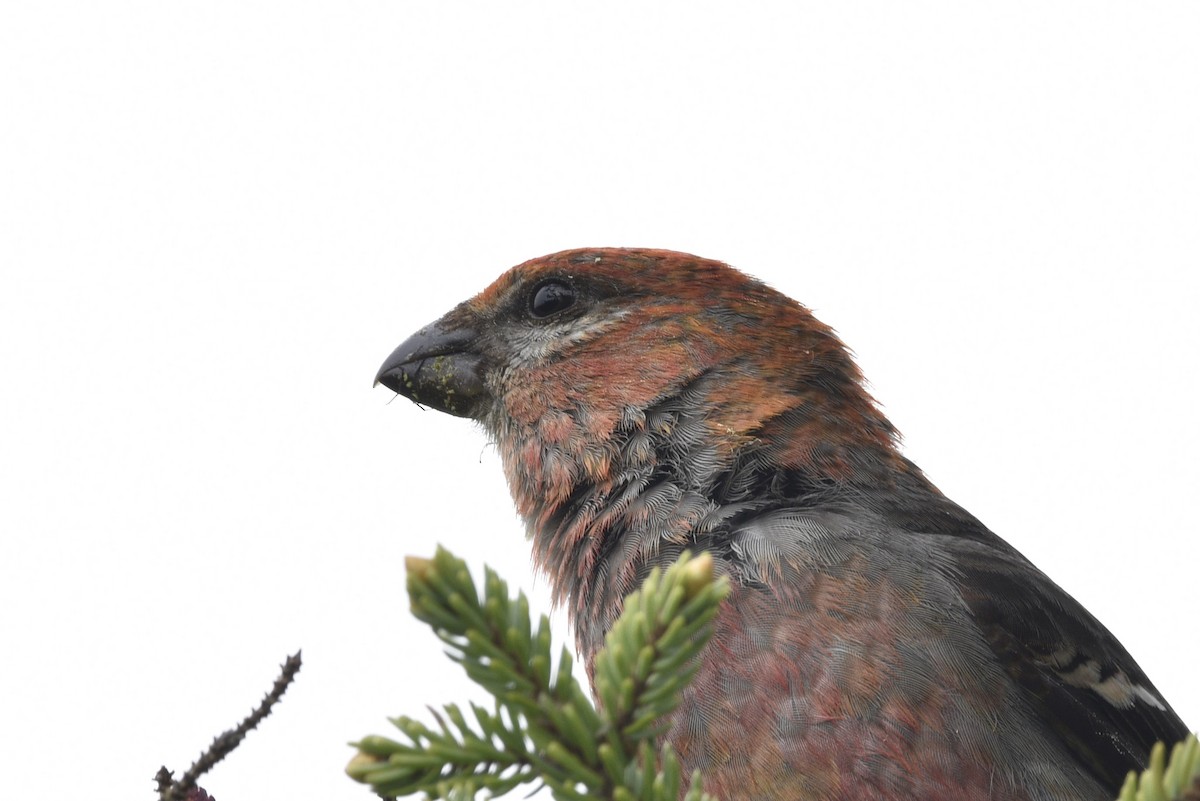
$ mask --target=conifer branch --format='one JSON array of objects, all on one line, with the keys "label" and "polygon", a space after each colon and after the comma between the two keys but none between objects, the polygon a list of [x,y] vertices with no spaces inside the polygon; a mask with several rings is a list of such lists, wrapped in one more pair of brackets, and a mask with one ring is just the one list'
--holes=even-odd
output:
[{"label": "conifer branch", "polygon": [[[408,588],[413,614],[430,625],[448,647],[448,655],[496,699],[490,709],[471,703],[469,715],[453,703],[434,713],[437,729],[405,716],[391,720],[407,742],[371,735],[351,745],[359,750],[346,769],[349,775],[386,797],[423,793],[437,799],[472,799],[481,790],[496,798],[523,784],[543,781],[558,801],[610,798],[616,801],[678,801],[683,783],[680,766],[670,747],[656,748],[660,720],[677,706],[679,694],[695,673],[695,658],[712,633],[710,624],[727,589],[726,580],[714,580],[711,556],[684,557],[664,573],[656,570],[626,602],[624,613],[614,625],[594,663],[599,707],[594,707],[572,673],[572,657],[564,647],[554,668],[549,622],[545,615],[534,628],[524,593],[510,598],[506,583],[488,568],[481,597],[463,562],[441,548],[432,560],[408,559]],[[686,801],[715,801],[701,792],[698,775],[692,775]]]},{"label": "conifer branch", "polygon": [[1166,749],[1163,743],[1157,743],[1152,750],[1149,765],[1139,774],[1130,770],[1117,801],[1200,801],[1200,742],[1194,733],[1172,747],[1169,763],[1166,759]]}]

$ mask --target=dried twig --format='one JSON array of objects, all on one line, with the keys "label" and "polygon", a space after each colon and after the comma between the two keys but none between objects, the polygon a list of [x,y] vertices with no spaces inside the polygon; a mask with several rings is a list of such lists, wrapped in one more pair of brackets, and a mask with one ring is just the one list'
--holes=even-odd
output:
[{"label": "dried twig", "polygon": [[301,667],[301,651],[289,657],[281,667],[281,672],[270,691],[263,700],[236,728],[228,730],[217,736],[212,743],[178,781],[174,781],[172,772],[164,766],[155,775],[160,801],[208,801],[209,797],[205,791],[196,785],[197,780],[237,747],[249,731],[253,730],[271,711],[275,704],[279,702]]}]

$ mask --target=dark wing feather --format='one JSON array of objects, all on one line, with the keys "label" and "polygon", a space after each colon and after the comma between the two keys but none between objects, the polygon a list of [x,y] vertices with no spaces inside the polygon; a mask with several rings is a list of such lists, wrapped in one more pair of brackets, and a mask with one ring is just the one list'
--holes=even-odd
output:
[{"label": "dark wing feather", "polygon": [[1170,745],[1186,736],[1188,729],[1122,645],[1093,615],[1012,547],[970,514],[938,492],[915,466],[903,459],[906,469],[874,484],[849,487],[807,477],[799,471],[775,468],[759,463],[739,466],[757,479],[739,492],[768,500],[751,514],[782,508],[857,510],[881,517],[883,527],[933,539],[946,555],[951,577],[998,661],[1026,695],[1035,713],[1058,735],[1077,761],[1106,786],[1117,789],[1129,770],[1142,770],[1156,741]]},{"label": "dark wing feather", "polygon": [[1026,696],[1033,711],[1058,736],[1081,765],[1115,792],[1129,770],[1142,770],[1155,741],[1171,744],[1186,736],[1188,730],[1119,641],[1081,605],[1018,552],[969,513],[942,495],[911,462],[897,454],[881,460],[853,451],[852,481],[836,481],[793,468],[781,467],[769,448],[742,455],[713,493],[718,503],[747,505],[727,522],[735,529],[743,520],[783,509],[840,511],[852,519],[875,518],[883,530],[922,538],[947,556],[939,569],[947,572],[999,663]]},{"label": "dark wing feather", "polygon": [[1123,646],[1093,615],[1016,550],[963,509],[936,490],[912,463],[903,459],[905,469],[886,483],[865,489],[859,500],[893,526],[935,538],[953,560],[960,593],[999,661],[1027,695],[1034,708],[1047,721],[1081,762],[1109,787],[1118,787],[1129,770],[1142,770],[1156,741],[1164,741],[1168,746],[1185,737],[1189,731]]},{"label": "dark wing feather", "polygon": [[1170,745],[1187,735],[1186,727],[1117,639],[1087,610],[1007,544],[997,538],[951,537],[943,544],[955,557],[960,574],[960,591],[997,658],[1075,755],[1107,786],[1118,787],[1128,771],[1143,769],[1153,743],[1162,740]]}]

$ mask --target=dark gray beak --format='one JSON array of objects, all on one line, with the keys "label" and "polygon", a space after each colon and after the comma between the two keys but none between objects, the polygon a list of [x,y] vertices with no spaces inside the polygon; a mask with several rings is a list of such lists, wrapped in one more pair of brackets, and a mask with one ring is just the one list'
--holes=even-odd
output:
[{"label": "dark gray beak", "polygon": [[415,402],[456,416],[477,418],[486,403],[487,395],[482,378],[483,358],[472,350],[476,339],[476,331],[447,325],[444,318],[421,329],[397,347],[384,362],[375,379],[375,386],[380,384]]}]

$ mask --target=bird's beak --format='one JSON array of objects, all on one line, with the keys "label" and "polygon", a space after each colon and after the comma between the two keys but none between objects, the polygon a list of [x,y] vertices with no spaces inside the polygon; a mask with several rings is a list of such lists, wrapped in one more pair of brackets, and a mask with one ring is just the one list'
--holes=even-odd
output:
[{"label": "bird's beak", "polygon": [[375,386],[380,384],[413,401],[456,416],[477,418],[486,402],[487,394],[482,377],[483,358],[472,350],[476,340],[476,331],[447,323],[447,316],[421,329],[397,347],[384,362],[375,379]]}]

